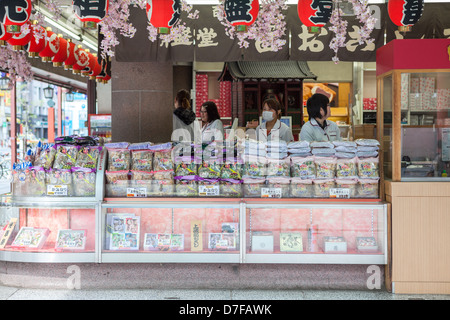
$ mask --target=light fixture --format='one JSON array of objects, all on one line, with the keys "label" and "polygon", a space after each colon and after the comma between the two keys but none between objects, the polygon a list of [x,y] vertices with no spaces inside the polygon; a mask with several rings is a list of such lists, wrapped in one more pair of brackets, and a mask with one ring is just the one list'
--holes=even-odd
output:
[{"label": "light fixture", "polygon": [[53,98],[54,90],[49,84],[47,87],[43,89],[44,95],[45,98],[47,99],[51,99]]},{"label": "light fixture", "polygon": [[74,94],[72,90],[70,90],[66,93],[65,98],[66,102],[73,102],[74,100]]}]

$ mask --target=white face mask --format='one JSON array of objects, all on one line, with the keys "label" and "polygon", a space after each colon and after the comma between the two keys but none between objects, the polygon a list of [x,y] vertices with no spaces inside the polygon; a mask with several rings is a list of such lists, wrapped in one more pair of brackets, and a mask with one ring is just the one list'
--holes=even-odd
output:
[{"label": "white face mask", "polygon": [[266,121],[270,121],[269,122],[273,120],[273,112],[271,111],[263,111],[262,115],[262,119]]}]

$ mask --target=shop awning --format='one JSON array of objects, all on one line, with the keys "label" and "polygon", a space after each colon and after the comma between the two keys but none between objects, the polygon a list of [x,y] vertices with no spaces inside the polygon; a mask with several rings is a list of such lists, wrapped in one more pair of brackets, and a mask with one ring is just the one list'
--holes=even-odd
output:
[{"label": "shop awning", "polygon": [[310,71],[308,64],[304,61],[296,61],[291,60],[287,61],[246,61],[226,62],[218,81],[230,80],[261,79],[311,79],[316,80],[317,76]]}]

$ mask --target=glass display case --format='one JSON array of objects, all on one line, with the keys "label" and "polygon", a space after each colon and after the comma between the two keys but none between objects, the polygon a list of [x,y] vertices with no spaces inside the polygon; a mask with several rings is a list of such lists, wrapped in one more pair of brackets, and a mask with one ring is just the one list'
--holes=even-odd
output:
[{"label": "glass display case", "polygon": [[[403,41],[398,42],[394,41],[381,48],[377,58],[377,73],[378,99],[381,103],[378,111],[377,122],[382,125],[377,126],[379,140],[382,144],[384,177],[393,181],[450,181],[447,176],[450,166],[450,63],[448,59],[443,59],[443,52],[447,50],[446,43],[441,44],[442,41],[429,42],[430,45],[436,47],[434,51],[439,58],[434,59],[430,57],[421,61],[410,61],[404,56],[402,51],[409,50],[415,45],[420,45],[414,40]],[[405,61],[397,62],[399,57],[403,57]],[[429,64],[434,62],[433,69]]]}]

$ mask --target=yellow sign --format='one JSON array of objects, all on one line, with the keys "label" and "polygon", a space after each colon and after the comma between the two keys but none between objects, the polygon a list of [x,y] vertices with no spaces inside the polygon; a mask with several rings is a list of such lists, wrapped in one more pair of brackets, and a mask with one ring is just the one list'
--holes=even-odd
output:
[{"label": "yellow sign", "polygon": [[195,221],[191,221],[191,251],[203,251],[202,222],[201,220],[193,220]]}]

